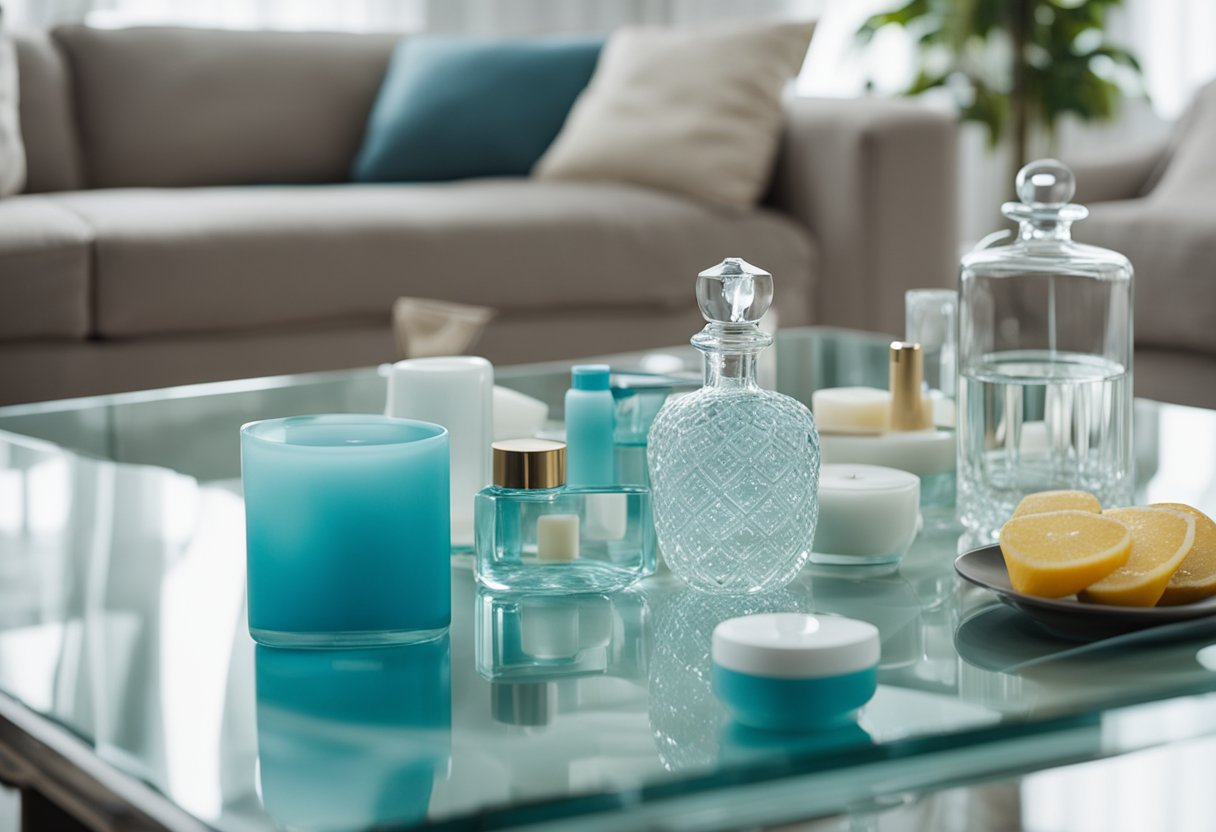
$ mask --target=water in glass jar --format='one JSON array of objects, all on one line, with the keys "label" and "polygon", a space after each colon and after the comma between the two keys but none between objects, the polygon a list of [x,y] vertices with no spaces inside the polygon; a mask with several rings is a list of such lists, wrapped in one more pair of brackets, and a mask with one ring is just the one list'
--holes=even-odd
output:
[{"label": "water in glass jar", "polygon": [[960,519],[971,531],[994,536],[1026,493],[1054,489],[1081,489],[1094,493],[1105,507],[1130,504],[1133,491],[1130,373],[1125,366],[1099,356],[1043,350],[1021,350],[992,353],[960,373],[959,402],[967,417],[959,420],[958,506]]}]

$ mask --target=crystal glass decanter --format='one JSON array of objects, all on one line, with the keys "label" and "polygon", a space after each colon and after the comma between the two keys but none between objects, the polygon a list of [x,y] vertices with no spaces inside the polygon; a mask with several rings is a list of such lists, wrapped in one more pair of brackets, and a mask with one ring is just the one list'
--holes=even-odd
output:
[{"label": "crystal glass decanter", "polygon": [[1127,258],[1116,252],[1071,241],[1070,224],[1086,217],[1086,208],[1069,202],[1075,191],[1073,172],[1056,160],[1032,161],[1017,174],[1018,201],[1004,204],[1003,213],[1020,224],[1018,236],[1010,245],[976,250],[963,258],[960,277],[957,500],[960,520],[979,540],[995,535],[1025,494],[1041,490],[1080,489],[1094,493],[1105,507],[1130,504],[1134,485],[1132,442],[1132,320],[1133,270]]},{"label": "crystal glass decanter", "polygon": [[650,430],[648,457],[659,549],[672,571],[697,590],[719,593],[753,593],[783,587],[797,575],[809,556],[818,514],[819,439],[809,408],[788,396],[761,389],[756,382],[756,356],[773,341],[757,324],[773,300],[773,276],[735,257],[698,275],[697,300],[708,325],[690,340],[705,356],[705,385],[699,391],[667,401]]}]

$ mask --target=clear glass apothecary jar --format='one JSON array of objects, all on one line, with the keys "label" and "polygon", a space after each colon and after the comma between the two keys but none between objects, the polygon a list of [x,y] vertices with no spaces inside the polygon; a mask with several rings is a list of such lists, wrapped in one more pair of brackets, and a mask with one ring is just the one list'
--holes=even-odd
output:
[{"label": "clear glass apothecary jar", "polygon": [[1094,493],[1105,507],[1130,503],[1134,484],[1132,445],[1133,270],[1127,258],[1116,252],[1074,242],[1070,235],[1071,224],[1088,216],[1087,208],[1069,202],[1076,190],[1072,171],[1056,160],[1040,160],[1025,166],[1016,177],[1018,201],[1004,204],[1003,213],[1020,224],[1017,238],[1009,245],[977,250],[963,257],[960,275],[959,325],[958,510],[960,520],[975,536],[994,536],[1026,493],[1055,489],[1081,489]]}]

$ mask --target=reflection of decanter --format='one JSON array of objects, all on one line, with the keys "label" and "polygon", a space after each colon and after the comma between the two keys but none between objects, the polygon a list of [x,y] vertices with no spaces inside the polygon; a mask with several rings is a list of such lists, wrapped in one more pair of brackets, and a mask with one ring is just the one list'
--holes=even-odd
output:
[{"label": "reflection of decanter", "polygon": [[673,771],[708,768],[718,759],[721,730],[729,723],[729,714],[713,695],[711,681],[711,652],[712,632],[717,624],[726,619],[763,612],[791,612],[805,606],[806,599],[787,590],[756,596],[711,596],[686,590],[663,596],[655,613],[655,639],[649,677],[650,725],[663,767]]},{"label": "reflection of decanter", "polygon": [[672,571],[698,590],[723,593],[751,593],[788,585],[806,562],[814,535],[818,509],[819,442],[811,413],[804,405],[787,396],[759,388],[756,382],[756,357],[773,339],[756,325],[773,300],[773,276],[735,257],[699,274],[696,297],[708,325],[692,338],[692,344],[705,355],[705,386],[697,392],[667,401],[650,430],[649,462],[659,548]]}]

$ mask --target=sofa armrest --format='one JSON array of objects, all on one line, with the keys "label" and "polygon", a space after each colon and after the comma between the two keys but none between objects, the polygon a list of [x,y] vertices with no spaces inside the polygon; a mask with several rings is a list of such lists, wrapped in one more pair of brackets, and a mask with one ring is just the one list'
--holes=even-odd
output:
[{"label": "sofa armrest", "polygon": [[900,335],[904,332],[904,291],[912,288],[956,286],[957,276],[957,120],[951,115],[902,100],[790,98],[785,104],[786,124],[767,203],[808,227],[819,251],[809,318],[816,323],[872,330]]},{"label": "sofa armrest", "polygon": [[1101,156],[1079,160],[1066,160],[1076,176],[1077,189],[1074,201],[1084,204],[1137,198],[1147,194],[1160,177],[1167,160],[1170,143],[1168,136],[1158,140],[1146,142]]}]

